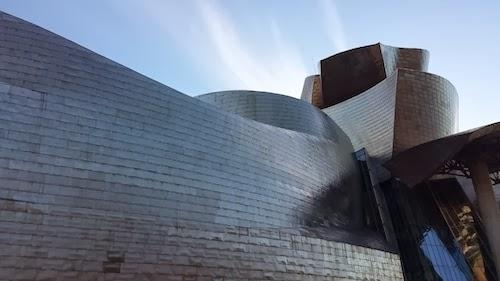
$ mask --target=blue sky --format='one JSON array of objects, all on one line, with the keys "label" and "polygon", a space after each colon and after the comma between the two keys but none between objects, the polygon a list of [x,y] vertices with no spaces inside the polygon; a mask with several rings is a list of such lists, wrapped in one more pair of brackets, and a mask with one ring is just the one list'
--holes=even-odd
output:
[{"label": "blue sky", "polygon": [[189,95],[195,95],[224,89],[247,89],[269,91],[299,97],[304,77],[316,73],[319,60],[340,51],[378,42],[395,46],[424,48],[430,51],[430,72],[443,76],[456,85],[460,98],[460,130],[467,129],[500,120],[500,1],[410,1],[248,0],[83,0],[79,1],[53,0],[0,0],[0,9],[39,25],[74,41],[92,50]]}]

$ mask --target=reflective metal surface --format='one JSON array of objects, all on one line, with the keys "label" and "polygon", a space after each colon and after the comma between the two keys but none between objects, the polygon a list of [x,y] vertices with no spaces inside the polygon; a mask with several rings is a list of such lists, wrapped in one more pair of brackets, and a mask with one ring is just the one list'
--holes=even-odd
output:
[{"label": "reflective metal surface", "polygon": [[405,274],[405,280],[411,281],[424,280],[473,280],[473,275],[467,262],[441,214],[440,210],[426,186],[420,186],[414,189],[408,189],[395,182],[385,184],[384,188],[388,201],[396,231]]},{"label": "reflective metal surface", "polygon": [[428,63],[428,51],[420,49],[399,48],[383,45],[379,43],[350,50],[336,54],[320,61],[321,91],[322,101],[319,103],[312,103],[321,108],[328,107],[349,99],[367,90],[393,74],[399,69],[411,69],[419,71],[426,71]]},{"label": "reflective metal surface", "polygon": [[465,195],[460,185],[455,179],[451,178],[452,179],[434,180],[429,183],[429,188],[434,200],[439,207],[441,213],[459,246],[463,254],[466,258],[473,274],[475,280],[497,280],[492,254],[488,245],[481,220],[473,205],[469,201]]},{"label": "reflective metal surface", "polygon": [[236,114],[243,117],[270,125],[282,128],[305,133],[324,138],[334,139],[335,140],[342,139],[346,142],[350,142],[348,138],[335,122],[323,112],[309,103],[287,96],[272,93],[252,91],[237,90],[239,91],[226,91],[210,93],[197,96],[196,98],[208,103],[212,104],[225,111]]},{"label": "reflective metal surface", "polygon": [[[481,152],[485,152],[486,160],[491,173],[493,173],[500,170],[500,158],[498,153],[500,136],[500,123],[495,123],[489,125],[448,136],[421,144],[415,147],[409,149],[397,155],[385,164],[394,176],[400,179],[411,187],[427,179],[434,173],[441,173],[466,172],[462,175],[468,176],[464,162],[471,153],[479,156]],[[460,161],[458,162],[449,162],[451,161]]]},{"label": "reflective metal surface", "polygon": [[178,92],[41,28],[0,12],[0,261],[0,279],[11,280],[265,280],[324,280],[333,276],[346,280],[362,280],[368,278],[402,280],[399,257],[390,251],[376,233],[362,231],[361,181],[352,146],[345,134],[322,129],[334,123],[309,105],[303,105],[305,117],[320,124],[318,128],[292,127],[302,122],[296,119],[287,130],[249,119]]}]

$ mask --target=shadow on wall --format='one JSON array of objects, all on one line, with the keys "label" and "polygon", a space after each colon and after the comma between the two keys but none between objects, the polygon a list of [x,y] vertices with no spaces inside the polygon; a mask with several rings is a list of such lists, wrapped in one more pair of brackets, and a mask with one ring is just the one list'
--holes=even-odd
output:
[{"label": "shadow on wall", "polygon": [[[355,199],[360,198],[361,193],[356,190],[358,189],[352,188],[356,180],[356,174],[352,173],[339,182],[335,183],[331,183],[324,187],[322,192],[318,194],[314,201],[317,202],[310,215],[306,218],[305,222],[306,226],[313,227],[338,227],[355,229],[356,228],[360,228],[362,224],[362,210],[361,201]],[[358,194],[351,194],[355,189]]]}]

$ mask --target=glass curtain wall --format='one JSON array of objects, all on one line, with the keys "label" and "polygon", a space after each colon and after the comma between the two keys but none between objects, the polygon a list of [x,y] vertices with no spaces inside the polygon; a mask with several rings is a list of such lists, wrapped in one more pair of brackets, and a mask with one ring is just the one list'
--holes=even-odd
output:
[{"label": "glass curtain wall", "polygon": [[462,252],[465,256],[471,268],[475,280],[481,281],[488,280],[497,280],[496,273],[485,235],[482,226],[479,216],[477,215],[476,208],[471,204],[457,180],[453,179],[446,179],[442,180],[429,182],[429,189],[443,216]]},{"label": "glass curtain wall", "polygon": [[389,182],[385,182],[382,186],[385,193],[397,238],[405,276],[405,280],[412,281],[428,280],[457,281],[474,280],[470,267],[458,244],[455,240],[435,201],[426,183],[410,189],[398,181]]}]

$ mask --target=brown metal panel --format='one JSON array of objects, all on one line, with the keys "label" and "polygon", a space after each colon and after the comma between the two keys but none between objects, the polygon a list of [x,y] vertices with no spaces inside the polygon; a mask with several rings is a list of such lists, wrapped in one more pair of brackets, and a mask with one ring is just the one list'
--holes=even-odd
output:
[{"label": "brown metal panel", "polygon": [[386,78],[384,63],[379,44],[377,44],[355,49],[334,55],[328,58],[321,60],[320,67],[322,82],[323,103],[325,107],[333,105],[346,100],[356,95],[365,91],[375,85],[379,82]]}]

